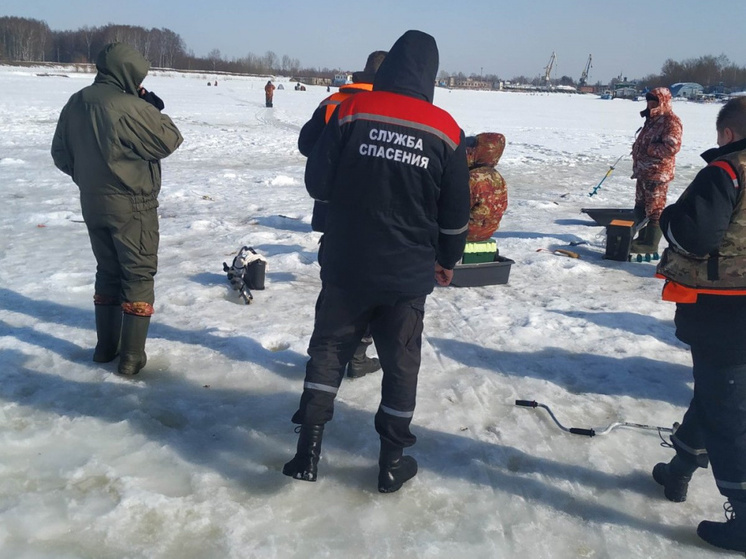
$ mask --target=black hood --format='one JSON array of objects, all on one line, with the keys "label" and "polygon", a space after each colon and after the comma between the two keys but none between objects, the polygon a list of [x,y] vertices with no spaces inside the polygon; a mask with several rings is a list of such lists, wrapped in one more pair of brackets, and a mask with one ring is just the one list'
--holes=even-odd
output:
[{"label": "black hood", "polygon": [[403,34],[395,43],[384,60],[375,76],[373,89],[379,91],[387,91],[425,100],[432,103],[439,62],[439,56],[435,38],[425,33],[413,29]]}]

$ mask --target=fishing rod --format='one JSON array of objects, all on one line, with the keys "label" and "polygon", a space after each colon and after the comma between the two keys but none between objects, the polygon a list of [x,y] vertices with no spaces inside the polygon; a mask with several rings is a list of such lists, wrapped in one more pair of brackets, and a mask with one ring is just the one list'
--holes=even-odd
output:
[{"label": "fishing rod", "polygon": [[609,169],[601,180],[593,189],[589,194],[589,198],[595,195],[601,187],[604,182],[611,174],[616,167],[619,162],[624,156],[626,154],[623,154],[615,161],[613,165],[611,165]]},{"label": "fishing rod", "polygon": [[591,437],[605,435],[619,427],[625,427],[658,432],[659,436],[665,432],[670,433],[674,432],[672,428],[655,426],[625,421],[615,422],[605,427],[599,428],[584,428],[566,427],[560,423],[552,411],[547,405],[539,403],[533,400],[516,400],[515,405],[523,407],[538,408],[542,408],[547,411],[552,419],[561,430],[573,434]]}]

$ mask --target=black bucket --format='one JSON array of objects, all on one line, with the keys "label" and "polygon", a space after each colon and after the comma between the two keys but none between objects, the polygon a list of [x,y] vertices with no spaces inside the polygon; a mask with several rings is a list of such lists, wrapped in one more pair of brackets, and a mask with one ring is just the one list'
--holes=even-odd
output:
[{"label": "black bucket", "polygon": [[257,259],[247,265],[247,269],[244,275],[244,279],[250,290],[263,290],[265,287],[265,278],[267,262],[265,260]]}]

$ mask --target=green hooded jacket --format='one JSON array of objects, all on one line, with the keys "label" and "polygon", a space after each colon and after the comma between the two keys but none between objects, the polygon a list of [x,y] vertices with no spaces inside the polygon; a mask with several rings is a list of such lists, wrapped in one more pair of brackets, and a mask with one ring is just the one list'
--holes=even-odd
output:
[{"label": "green hooded jacket", "polygon": [[138,88],[149,71],[149,63],[137,50],[123,43],[113,43],[105,47],[98,56],[96,65],[98,72],[93,84],[74,94],[62,110],[53,139],[51,151],[55,165],[66,174],[70,175],[79,188],[84,219],[150,209],[157,207],[161,181],[160,160],[174,152],[184,139],[170,118],[138,96]]}]

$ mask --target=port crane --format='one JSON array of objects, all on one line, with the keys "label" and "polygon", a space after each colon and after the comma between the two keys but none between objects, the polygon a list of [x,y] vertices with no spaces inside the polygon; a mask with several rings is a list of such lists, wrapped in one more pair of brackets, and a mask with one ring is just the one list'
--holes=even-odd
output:
[{"label": "port crane", "polygon": [[588,76],[590,69],[592,66],[591,61],[592,63],[592,55],[589,54],[588,60],[586,65],[582,73],[578,83],[579,86],[585,86],[587,83]]},{"label": "port crane", "polygon": [[545,68],[544,82],[545,86],[549,87],[551,80],[550,75],[556,61],[556,54],[557,53],[553,52],[547,65]]}]

